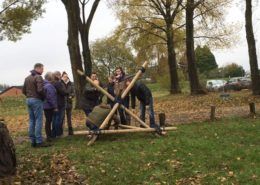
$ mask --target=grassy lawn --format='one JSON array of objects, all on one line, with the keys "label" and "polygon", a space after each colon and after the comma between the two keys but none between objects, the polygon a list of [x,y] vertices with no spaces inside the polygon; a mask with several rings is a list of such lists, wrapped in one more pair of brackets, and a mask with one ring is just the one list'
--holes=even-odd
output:
[{"label": "grassy lawn", "polygon": [[39,183],[46,182],[46,177],[52,177],[52,164],[53,156],[56,156],[55,161],[60,154],[65,155],[83,178],[85,184],[193,184],[260,184],[260,119],[239,119],[233,118],[211,123],[184,125],[178,126],[178,131],[169,132],[168,136],[159,138],[151,134],[138,134],[103,136],[91,147],[87,147],[85,136],[79,136],[69,137],[57,140],[51,148],[43,149],[31,149],[28,143],[17,146],[18,159],[20,159],[19,168],[22,183],[26,183],[32,177],[27,175],[33,170],[35,173],[34,180]]},{"label": "grassy lawn", "polygon": [[[183,184],[187,185],[194,184],[260,184],[260,119],[233,118],[223,119],[213,123],[208,122],[179,125],[177,131],[169,132],[167,136],[158,138],[152,134],[145,133],[141,134],[115,135],[101,136],[94,146],[88,148],[86,136],[78,136],[68,137],[56,140],[51,148],[32,149],[26,139],[28,123],[25,102],[24,98],[15,99],[7,98],[0,101],[0,117],[5,118],[10,131],[16,142],[18,165],[18,174],[16,178],[16,184],[112,184]],[[167,110],[186,110],[199,107],[206,107],[212,103],[222,107],[247,105],[251,101],[259,103],[259,98],[251,96],[249,92],[234,93],[231,100],[224,102],[218,98],[219,94],[210,94],[206,96],[191,97],[187,95],[170,96],[156,84],[152,84],[150,87],[155,95],[155,107]],[[74,125],[77,129],[82,128],[85,117],[81,112],[74,111]]]}]

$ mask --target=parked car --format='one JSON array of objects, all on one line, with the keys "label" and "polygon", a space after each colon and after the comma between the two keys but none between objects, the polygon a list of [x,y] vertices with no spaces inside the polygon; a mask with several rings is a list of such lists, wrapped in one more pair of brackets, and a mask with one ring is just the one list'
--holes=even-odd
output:
[{"label": "parked car", "polygon": [[243,78],[242,78],[240,82],[242,89],[251,89],[252,85],[252,82],[250,78],[245,77]]},{"label": "parked car", "polygon": [[226,83],[224,87],[225,91],[232,90],[239,91],[243,89],[247,89],[251,88],[251,79],[246,77],[233,77],[235,78],[230,78],[227,83]]},{"label": "parked car", "polygon": [[223,88],[226,83],[226,81],[224,80],[208,80],[206,85],[206,89],[209,91],[219,91]]}]

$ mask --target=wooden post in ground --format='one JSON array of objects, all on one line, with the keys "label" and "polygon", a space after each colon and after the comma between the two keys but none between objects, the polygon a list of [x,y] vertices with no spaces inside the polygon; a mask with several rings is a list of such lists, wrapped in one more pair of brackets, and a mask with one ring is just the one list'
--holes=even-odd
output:
[{"label": "wooden post in ground", "polygon": [[165,126],[166,117],[165,113],[160,113],[159,116],[159,123],[160,127],[164,128]]},{"label": "wooden post in ground", "polygon": [[251,116],[255,116],[256,114],[256,112],[255,103],[251,102],[252,103],[249,103],[250,110],[250,114]]},{"label": "wooden post in ground", "polygon": [[210,120],[213,121],[216,119],[215,115],[216,107],[212,105],[211,108],[210,116]]}]

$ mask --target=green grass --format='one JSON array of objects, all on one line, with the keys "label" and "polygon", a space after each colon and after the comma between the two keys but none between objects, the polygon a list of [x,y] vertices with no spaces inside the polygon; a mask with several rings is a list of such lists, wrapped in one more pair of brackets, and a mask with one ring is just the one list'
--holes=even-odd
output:
[{"label": "green grass", "polygon": [[[174,183],[187,184],[197,183],[206,184],[260,184],[260,119],[239,119],[233,118],[211,123],[195,124],[178,126],[178,130],[173,132],[169,132],[168,136],[158,138],[151,134],[136,134],[105,136],[100,137],[93,147],[87,147],[87,142],[85,137],[81,136],[77,136],[61,139],[55,142],[53,147],[46,149],[30,149],[28,143],[17,146],[18,159],[33,155],[35,158],[40,159],[44,167],[47,167],[50,162],[50,156],[59,153],[66,154],[76,167],[77,171],[84,176],[90,184],[176,184]],[[22,162],[22,170],[29,170],[32,164],[27,162]],[[47,169],[45,173],[50,173]]]},{"label": "green grass", "polygon": [[26,111],[25,97],[21,96],[23,97],[6,97],[1,99],[0,102],[0,116],[7,116],[22,115],[26,114],[27,110]]},{"label": "green grass", "polygon": [[147,84],[148,88],[152,91],[153,97],[161,97],[169,95],[169,90],[168,90],[158,83],[149,83],[151,84]]}]

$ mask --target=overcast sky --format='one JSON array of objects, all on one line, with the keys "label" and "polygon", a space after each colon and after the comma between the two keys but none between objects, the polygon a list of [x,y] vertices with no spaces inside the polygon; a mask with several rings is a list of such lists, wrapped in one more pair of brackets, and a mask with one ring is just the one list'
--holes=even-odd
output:
[{"label": "overcast sky", "polygon": [[[42,18],[33,23],[31,31],[31,34],[27,34],[23,36],[23,39],[15,43],[7,41],[0,41],[0,84],[18,85],[22,85],[25,77],[27,76],[35,63],[40,62],[45,65],[45,72],[57,70],[66,71],[71,75],[69,56],[66,43],[67,39],[67,19],[64,7],[60,0],[51,0],[46,6],[46,12]],[[107,8],[105,3],[101,1],[101,3],[97,10],[90,32],[90,40],[93,41],[98,38],[101,38],[111,33],[118,23],[113,14],[112,11]],[[219,50],[214,52],[218,64],[221,66],[228,63],[235,62],[243,66],[247,71],[249,68],[247,52],[247,47],[245,39],[244,26],[241,32],[241,38],[236,47],[225,51]],[[243,12],[242,8],[233,8],[230,12],[228,18],[231,21],[239,21],[244,22]],[[260,32],[256,27],[256,39],[260,37]],[[255,13],[255,19],[260,17],[260,11]],[[257,42],[258,54],[259,56],[260,54],[259,48],[260,44]]]}]

